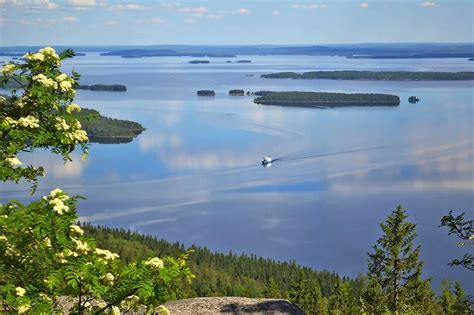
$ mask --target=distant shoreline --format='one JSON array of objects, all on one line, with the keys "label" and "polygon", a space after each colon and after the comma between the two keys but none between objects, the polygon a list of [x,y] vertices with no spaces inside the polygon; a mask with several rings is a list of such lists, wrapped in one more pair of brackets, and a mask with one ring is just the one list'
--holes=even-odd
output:
[{"label": "distant shoreline", "polygon": [[342,71],[315,71],[299,73],[293,72],[282,72],[266,74],[261,75],[262,78],[271,79],[288,79],[311,80],[321,79],[338,80],[362,80],[385,81],[463,81],[474,80],[474,72],[428,72],[406,71],[360,71],[344,70]]}]

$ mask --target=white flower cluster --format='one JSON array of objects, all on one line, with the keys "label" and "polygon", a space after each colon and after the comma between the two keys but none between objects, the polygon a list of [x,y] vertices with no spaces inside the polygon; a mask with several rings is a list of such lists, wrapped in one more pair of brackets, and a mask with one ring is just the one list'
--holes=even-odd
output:
[{"label": "white flower cluster", "polygon": [[84,142],[88,141],[88,137],[86,131],[82,130],[75,130],[75,131],[68,133],[67,136],[71,141],[77,143]]},{"label": "white flower cluster", "polygon": [[125,298],[125,299],[121,301],[120,306],[121,309],[127,311],[128,311],[136,307],[139,300],[139,297],[135,295],[132,295]]},{"label": "white flower cluster", "polygon": [[50,192],[50,193],[48,197],[43,197],[44,199],[48,201],[49,204],[53,206],[53,210],[59,214],[60,215],[61,215],[69,211],[69,207],[63,204],[65,200],[66,202],[69,198],[61,189],[57,188]]},{"label": "white flower cluster", "polygon": [[106,273],[102,278],[108,285],[112,286],[114,282],[115,278],[112,273]]},{"label": "white flower cluster", "polygon": [[90,249],[89,245],[87,243],[77,239],[73,238],[72,239],[72,240],[76,245],[77,252],[78,251],[83,253],[87,253]]},{"label": "white flower cluster", "polygon": [[46,56],[47,56],[51,57],[55,59],[59,59],[59,55],[56,52],[54,48],[50,47],[45,47],[41,49],[40,48],[39,53],[40,53]]},{"label": "white flower cluster", "polygon": [[65,74],[59,74],[55,79],[59,85],[59,87],[62,91],[66,92],[71,90],[72,88],[72,84],[74,81],[73,79],[69,77]]},{"label": "white flower cluster", "polygon": [[70,129],[70,127],[64,119],[60,117],[56,117],[56,122],[55,127],[57,130],[61,130],[65,131]]},{"label": "white flower cluster", "polygon": [[60,61],[59,56],[53,48],[49,47],[45,47],[45,48],[40,49],[38,53],[32,53],[34,54],[29,53],[24,55],[23,57],[25,60],[32,61],[39,61],[41,62],[47,59],[54,61],[57,65],[60,65]]},{"label": "white flower cluster", "polygon": [[109,250],[105,250],[98,248],[95,249],[95,254],[105,259],[106,260],[114,260],[120,257],[119,256],[119,255],[115,253],[110,252]]},{"label": "white flower cluster", "polygon": [[26,291],[24,288],[20,287],[16,287],[16,295],[19,297],[23,297],[25,295]]},{"label": "white flower cluster", "polygon": [[29,115],[28,116],[19,118],[17,122],[19,126],[30,128],[38,128],[39,126],[39,119],[33,116]]},{"label": "white flower cluster", "polygon": [[160,269],[164,267],[164,262],[160,259],[156,257],[155,258],[151,258],[143,264],[151,266],[153,268]]},{"label": "white flower cluster", "polygon": [[16,65],[11,63],[6,63],[8,64],[3,65],[1,72],[5,75],[12,73],[16,70]]},{"label": "white flower cluster", "polygon": [[7,158],[4,160],[14,168],[18,167],[22,165],[22,163],[16,156],[12,156],[14,157]]},{"label": "white flower cluster", "polygon": [[58,83],[52,79],[47,77],[43,74],[38,74],[34,76],[33,75],[32,79],[37,82],[47,87],[53,88],[56,89],[58,88]]},{"label": "white flower cluster", "polygon": [[75,104],[71,104],[66,107],[67,114],[68,113],[70,114],[74,112],[79,112],[81,111],[81,107],[79,105]]},{"label": "white flower cluster", "polygon": [[85,232],[81,229],[82,228],[76,225],[71,225],[70,227],[70,231],[77,234],[82,236],[84,233]]}]

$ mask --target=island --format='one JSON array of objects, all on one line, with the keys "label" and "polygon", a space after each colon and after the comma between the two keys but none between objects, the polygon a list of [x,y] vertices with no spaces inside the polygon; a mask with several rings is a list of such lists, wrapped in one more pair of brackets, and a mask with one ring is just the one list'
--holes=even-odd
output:
[{"label": "island", "polygon": [[236,63],[252,63],[252,61],[250,60],[240,60],[236,61]]},{"label": "island", "polygon": [[421,100],[416,96],[410,96],[408,99],[409,103],[414,104],[415,104]]},{"label": "island", "polygon": [[198,90],[197,93],[198,96],[215,96],[215,91],[213,90]]},{"label": "island", "polygon": [[95,84],[93,85],[78,85],[75,89],[82,90],[101,91],[124,92],[128,91],[127,90],[127,87],[124,85],[115,84],[111,85],[99,84]]},{"label": "island", "polygon": [[194,64],[208,64],[211,62],[207,60],[192,60],[187,63]]},{"label": "island", "polygon": [[260,77],[270,79],[319,79],[342,80],[377,80],[400,81],[406,80],[410,81],[441,81],[445,80],[449,81],[464,80],[474,80],[474,72],[425,72],[403,71],[351,71],[346,70],[342,71],[316,71],[300,73],[290,72],[283,72],[267,74],[262,74]]},{"label": "island", "polygon": [[230,90],[229,93],[230,96],[243,96],[245,95],[245,91],[244,90],[236,89],[232,89],[234,90]]},{"label": "island", "polygon": [[255,98],[254,101],[257,104],[296,107],[307,107],[318,108],[333,107],[356,106],[398,106],[400,103],[400,99],[398,96],[389,94],[379,94],[357,93],[353,94],[321,92],[312,92],[293,91],[289,92],[274,92]]},{"label": "island", "polygon": [[139,123],[127,120],[116,119],[103,116],[96,110],[92,109],[82,108],[82,110],[75,114],[81,122],[83,129],[87,132],[90,142],[106,144],[112,143],[116,144],[121,143],[127,143],[132,141],[134,137],[136,137],[146,129]]},{"label": "island", "polygon": [[469,58],[468,61],[474,61],[474,58]]}]

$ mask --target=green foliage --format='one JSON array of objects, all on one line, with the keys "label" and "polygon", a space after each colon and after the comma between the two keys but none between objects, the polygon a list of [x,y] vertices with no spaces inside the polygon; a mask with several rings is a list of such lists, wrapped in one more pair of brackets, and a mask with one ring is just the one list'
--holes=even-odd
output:
[{"label": "green foliage", "polygon": [[309,268],[300,266],[293,262],[281,262],[245,254],[237,255],[231,252],[227,254],[213,252],[206,248],[195,246],[187,248],[179,243],[171,243],[155,237],[121,229],[114,229],[101,226],[92,226],[87,224],[82,226],[86,234],[94,238],[99,246],[113,251],[119,254],[122,260],[126,263],[151,256],[177,256],[188,250],[194,251],[188,261],[188,266],[196,276],[190,287],[184,289],[185,293],[183,297],[210,296],[238,296],[259,298],[264,297],[270,297],[269,292],[278,292],[278,296],[270,296],[275,297],[290,298],[291,284],[297,281],[302,277],[307,283],[317,284],[323,296],[328,297],[337,281],[347,282],[353,295],[353,299],[358,300],[362,287],[359,280],[341,279],[337,274],[325,271],[315,271]]},{"label": "green foliage", "polygon": [[[87,152],[87,136],[72,113],[78,106],[71,103],[75,94],[73,87],[80,76],[74,71],[70,77],[60,71],[61,61],[74,55],[73,51],[65,50],[60,56],[51,48],[44,48],[37,53],[24,55],[25,62],[10,62],[3,65],[1,83],[16,82],[21,89],[14,88],[9,97],[0,97],[0,180],[17,182],[23,178],[34,183],[32,189],[36,189],[36,177],[43,175],[43,168],[31,165],[23,166],[17,156],[18,152],[31,152],[39,148],[48,149],[53,153],[62,155],[65,161],[70,159],[69,155],[76,145],[81,145],[84,156]],[[23,91],[22,95],[17,94],[18,90]]]},{"label": "green foliage", "polygon": [[[138,303],[148,306],[148,313],[153,313],[154,307],[168,300],[178,297],[194,276],[186,264],[188,253],[182,253],[177,260],[171,257],[158,258],[155,254],[126,264],[119,259],[119,255],[96,246],[94,238],[84,236],[84,231],[75,223],[78,218],[76,207],[79,196],[69,196],[60,189],[54,189],[50,194],[26,206],[15,199],[0,205],[0,312],[46,314],[61,311],[60,296],[72,297],[75,304],[70,312],[79,314],[127,311],[137,307]],[[21,88],[23,95],[17,95],[17,90],[13,89],[9,97],[0,97],[0,180],[20,181],[21,177],[33,182],[34,192],[36,178],[44,173],[41,167],[23,166],[17,156],[18,152],[30,152],[41,147],[61,155],[66,162],[77,144],[82,146],[83,155],[87,153],[88,138],[76,114],[82,108],[72,103],[75,92],[74,87],[80,76],[73,71],[71,78],[60,72],[61,60],[74,56],[73,50],[66,50],[58,56],[53,48],[47,47],[37,53],[24,55],[25,63],[6,63],[1,70],[4,82],[15,81]],[[113,125],[134,125],[130,122],[112,121]]]},{"label": "green foliage", "polygon": [[357,93],[353,94],[320,92],[311,92],[293,91],[291,92],[282,92],[266,93],[262,96],[255,98],[254,102],[258,104],[270,105],[293,106],[372,106],[395,105],[399,105],[400,101],[399,97],[395,95],[385,94],[377,94]]},{"label": "green foliage", "polygon": [[[465,213],[461,213],[460,215],[456,216],[453,215],[453,211],[450,211],[448,215],[442,217],[440,227],[446,227],[449,229],[448,236],[453,234],[463,241],[458,243],[459,246],[474,245],[473,238],[474,240],[474,220],[466,220],[464,217]],[[450,266],[461,266],[469,270],[474,271],[474,255],[467,253],[460,259],[456,259],[449,263]]]},{"label": "green foliage", "polygon": [[370,313],[383,313],[387,309],[392,312],[400,312],[407,307],[416,311],[426,310],[426,304],[432,303],[433,294],[429,286],[429,280],[421,280],[421,275],[423,264],[419,259],[420,246],[414,247],[413,242],[417,235],[415,231],[417,225],[406,221],[407,215],[400,205],[387,217],[386,222],[380,225],[384,234],[378,239],[377,244],[373,246],[374,252],[369,254],[368,264],[369,270],[369,284],[364,294],[364,304]]},{"label": "green foliage", "polygon": [[262,78],[277,79],[322,79],[339,80],[337,79],[346,80],[428,80],[432,81],[441,80],[474,80],[474,72],[458,72],[454,73],[448,72],[434,72],[390,71],[357,71],[345,70],[343,71],[317,71],[301,73],[289,72],[284,72],[260,75]]},{"label": "green foliage", "polygon": [[97,111],[92,109],[83,108],[81,111],[75,114],[78,120],[80,120],[83,128],[87,133],[90,142],[103,143],[122,143],[129,142],[146,129],[139,123],[127,120],[116,119],[103,116]]},{"label": "green foliage", "polygon": [[442,283],[442,292],[439,298],[439,302],[442,309],[443,313],[448,315],[467,314],[472,314],[471,306],[469,301],[465,293],[460,284],[456,282],[453,290],[451,281],[445,280]]}]

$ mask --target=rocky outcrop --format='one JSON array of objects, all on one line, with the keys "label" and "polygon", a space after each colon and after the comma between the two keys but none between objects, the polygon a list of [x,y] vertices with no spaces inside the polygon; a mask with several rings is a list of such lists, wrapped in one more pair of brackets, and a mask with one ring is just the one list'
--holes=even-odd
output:
[{"label": "rocky outcrop", "polygon": [[199,314],[256,314],[267,314],[278,315],[282,314],[303,315],[304,313],[295,305],[286,300],[280,299],[260,299],[236,297],[206,297],[204,298],[194,298],[168,302],[164,305],[170,312],[170,314],[184,315]]}]

